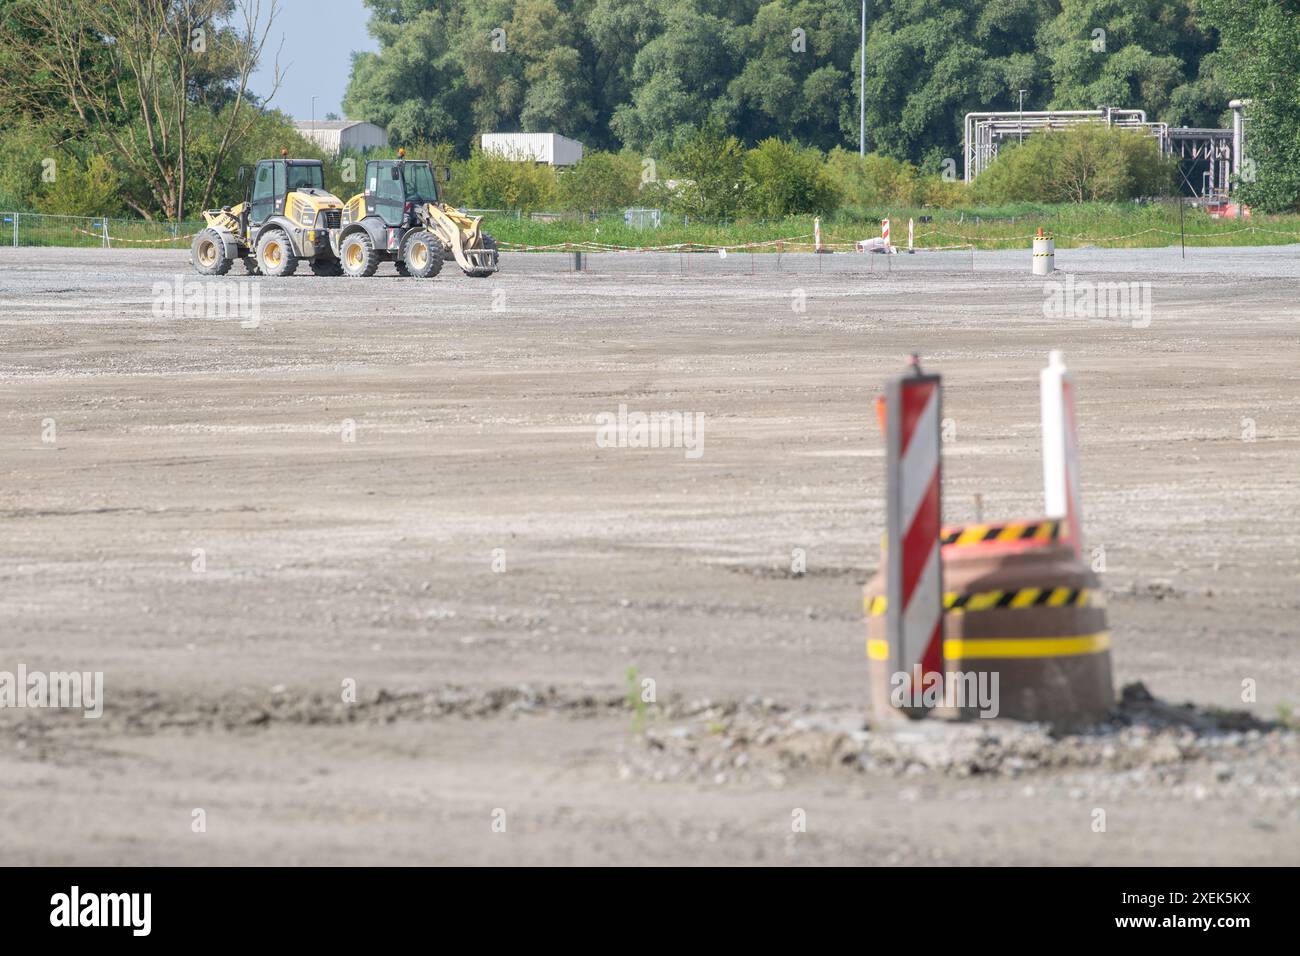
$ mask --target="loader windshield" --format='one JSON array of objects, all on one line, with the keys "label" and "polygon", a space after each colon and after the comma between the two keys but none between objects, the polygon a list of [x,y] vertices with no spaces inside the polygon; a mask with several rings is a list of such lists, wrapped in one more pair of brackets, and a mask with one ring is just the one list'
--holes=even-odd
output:
[{"label": "loader windshield", "polygon": [[422,162],[405,162],[403,166],[403,174],[406,197],[408,201],[419,201],[434,202],[439,201],[430,164]]},{"label": "loader windshield", "polygon": [[289,164],[287,189],[291,191],[302,188],[324,189],[323,175],[323,168],[316,164]]}]

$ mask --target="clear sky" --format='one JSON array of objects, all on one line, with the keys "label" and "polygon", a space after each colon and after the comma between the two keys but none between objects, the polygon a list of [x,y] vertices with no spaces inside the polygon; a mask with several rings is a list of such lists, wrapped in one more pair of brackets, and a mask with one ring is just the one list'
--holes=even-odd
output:
[{"label": "clear sky", "polygon": [[378,45],[366,30],[370,14],[361,0],[281,0],[279,12],[273,24],[259,68],[249,81],[252,91],[264,97],[270,92],[277,48],[284,77],[279,90],[269,104],[297,119],[310,120],[312,113],[312,96],[316,95],[315,116],[322,120],[329,111],[344,116],[341,103],[350,73],[352,51],[378,50]]}]

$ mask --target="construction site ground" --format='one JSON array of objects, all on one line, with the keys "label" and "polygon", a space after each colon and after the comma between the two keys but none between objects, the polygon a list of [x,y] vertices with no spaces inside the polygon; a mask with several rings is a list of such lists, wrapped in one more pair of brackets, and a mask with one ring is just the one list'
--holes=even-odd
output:
[{"label": "construction site ground", "polygon": [[[0,248],[0,670],[103,672],[103,717],[68,709],[0,708],[0,862],[8,864],[822,863],[853,864],[1300,864],[1300,320],[1300,247],[1062,251],[1052,282],[1124,282],[1151,307],[1147,316],[1044,314],[1055,288],[1030,275],[1030,252],[896,255],[596,254],[575,274],[570,255],[504,255],[498,276],[470,280],[449,264],[437,279],[295,277],[198,279],[179,250]],[[1117,696],[1116,720],[1092,733],[1064,737],[1006,720],[868,727],[861,587],[877,566],[883,521],[883,447],[871,404],[912,351],[945,379],[945,518],[1014,518],[1042,512],[1037,373],[1058,348],[1077,381],[1087,554],[1103,563]],[[700,449],[603,447],[596,424],[620,409],[704,416]],[[208,294],[213,285],[245,296],[233,315]]]}]

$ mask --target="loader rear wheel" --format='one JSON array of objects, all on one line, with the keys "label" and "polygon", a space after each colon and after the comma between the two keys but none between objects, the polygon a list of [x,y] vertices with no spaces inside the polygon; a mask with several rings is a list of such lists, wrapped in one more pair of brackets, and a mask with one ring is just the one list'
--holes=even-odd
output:
[{"label": "loader rear wheel", "polygon": [[340,251],[340,260],[344,274],[350,277],[366,277],[373,276],[378,266],[378,256],[369,235],[364,232],[356,232],[344,239]]},{"label": "loader rear wheel", "polygon": [[430,278],[437,275],[442,268],[443,258],[442,244],[438,238],[426,230],[421,230],[408,237],[403,246],[402,261],[410,275],[417,278]]},{"label": "loader rear wheel", "polygon": [[398,276],[403,277],[409,277],[410,273],[402,259],[399,258],[394,260],[395,269]]},{"label": "loader rear wheel", "polygon": [[340,262],[336,259],[324,257],[320,257],[311,261],[310,266],[311,272],[316,276],[327,277],[334,277],[341,276],[343,272]]},{"label": "loader rear wheel", "polygon": [[289,277],[296,271],[298,260],[286,234],[281,229],[273,229],[264,234],[258,243],[257,250],[258,265],[263,275],[270,277]]},{"label": "loader rear wheel", "polygon": [[252,276],[260,276],[261,272],[255,255],[251,254],[242,257],[241,260],[244,266],[247,275]]},{"label": "loader rear wheel", "polygon": [[231,267],[233,260],[227,253],[225,244],[220,234],[214,229],[208,228],[199,232],[195,237],[192,244],[192,264],[197,272],[204,275],[225,275]]}]

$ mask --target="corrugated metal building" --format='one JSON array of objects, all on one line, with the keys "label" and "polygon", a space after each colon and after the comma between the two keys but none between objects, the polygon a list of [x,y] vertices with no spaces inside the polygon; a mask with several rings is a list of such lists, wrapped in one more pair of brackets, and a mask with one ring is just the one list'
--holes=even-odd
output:
[{"label": "corrugated metal building", "polygon": [[295,128],[299,133],[333,155],[337,155],[344,149],[362,151],[374,148],[384,148],[388,146],[388,137],[385,129],[369,122],[350,120],[329,120],[305,121],[295,120]]},{"label": "corrugated metal building", "polygon": [[557,166],[570,166],[576,164],[583,156],[583,144],[558,134],[550,133],[486,133],[481,135],[481,146],[484,152],[494,153],[518,161],[528,161]]}]

